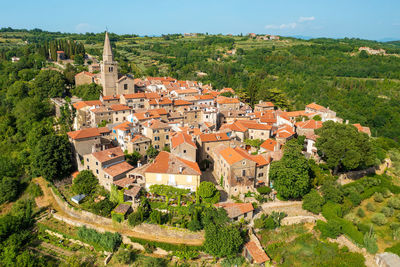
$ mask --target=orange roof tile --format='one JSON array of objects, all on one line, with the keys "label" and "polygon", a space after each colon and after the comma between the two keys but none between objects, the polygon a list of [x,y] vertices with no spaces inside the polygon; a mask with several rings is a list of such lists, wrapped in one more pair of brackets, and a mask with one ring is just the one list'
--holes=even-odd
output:
[{"label": "orange roof tile", "polygon": [[[201,175],[201,172],[196,162],[193,162],[183,159],[165,151],[161,151],[152,163],[147,168],[145,172],[152,173],[164,173],[173,174],[194,175]],[[182,172],[179,171],[182,170]]]},{"label": "orange roof tile", "polygon": [[91,106],[98,106],[102,105],[102,102],[99,100],[94,100],[90,101],[83,101],[77,102],[73,104],[74,108],[78,110],[84,107]]},{"label": "orange roof tile", "polygon": [[295,124],[298,128],[307,129],[317,129],[322,127],[323,123],[322,121],[308,120],[309,121],[304,121],[298,122]]},{"label": "orange roof tile", "polygon": [[257,104],[256,105],[256,106],[265,107],[274,107],[274,104],[271,102],[262,102]]},{"label": "orange roof tile", "polygon": [[207,133],[205,134],[200,134],[200,138],[201,142],[211,142],[222,141],[226,141],[230,140],[226,133]]},{"label": "orange roof tile", "polygon": [[186,143],[192,146],[192,147],[196,148],[196,146],[194,142],[192,140],[191,136],[186,133],[182,132],[175,134],[171,139],[171,145],[173,149],[180,145],[181,144]]},{"label": "orange roof tile", "polygon": [[246,213],[250,212],[254,210],[253,205],[250,203],[234,203],[220,202],[222,203],[217,203],[213,205],[217,208],[224,208],[227,212],[229,218],[234,218]]},{"label": "orange roof tile", "polygon": [[111,105],[110,108],[114,111],[130,110],[131,108],[128,106],[120,104],[113,104],[115,105]]},{"label": "orange roof tile", "polygon": [[170,128],[169,124],[162,122],[158,120],[153,119],[149,121],[148,121],[145,123],[144,124],[145,127],[148,127],[152,129],[153,129]]},{"label": "orange roof tile", "polygon": [[101,151],[92,153],[93,156],[100,162],[105,162],[114,158],[124,156],[124,154],[120,147],[114,147],[116,148],[112,148],[105,150]]},{"label": "orange roof tile", "polygon": [[242,155],[232,148],[230,147],[228,147],[220,151],[220,155],[226,160],[229,165],[233,165],[233,164],[243,160],[245,159]]},{"label": "orange roof tile", "polygon": [[360,124],[353,124],[353,126],[355,126],[359,132],[363,132],[369,135],[370,137],[371,133],[370,128],[368,127],[363,126]]},{"label": "orange roof tile", "polygon": [[118,163],[104,169],[102,170],[112,177],[118,176],[131,170],[135,168],[128,163],[124,161],[125,162]]},{"label": "orange roof tile", "polygon": [[235,98],[231,98],[220,96],[218,96],[216,100],[217,103],[220,104],[235,104],[240,103],[239,99]]},{"label": "orange roof tile", "polygon": [[234,150],[239,153],[242,157],[246,158],[256,163],[258,167],[259,166],[263,166],[271,162],[269,158],[268,160],[261,155],[252,155],[247,152],[247,151],[242,148],[238,147],[235,147]]},{"label": "orange roof tile", "polygon": [[173,104],[175,105],[173,106],[182,106],[186,105],[190,105],[194,104],[188,101],[184,100],[177,99],[179,100],[175,100]]},{"label": "orange roof tile", "polygon": [[87,138],[100,136],[100,132],[98,128],[87,128],[81,130],[68,132],[67,134],[70,138],[75,140]]},{"label": "orange roof tile", "polygon": [[133,126],[133,124],[131,122],[127,121],[124,122],[112,128],[116,130],[126,131],[130,130]]},{"label": "orange roof tile", "polygon": [[254,263],[259,264],[266,263],[264,262],[270,261],[270,259],[266,253],[264,253],[266,252],[257,246],[257,244],[253,241],[251,241],[247,243],[246,242],[245,247],[250,254],[253,259]]},{"label": "orange roof tile", "polygon": [[326,108],[322,106],[317,104],[314,102],[310,104],[305,107],[316,110],[322,110],[326,109]]},{"label": "orange roof tile", "polygon": [[103,100],[107,101],[112,100],[116,100],[120,99],[120,95],[114,95],[110,96],[105,96],[101,97],[103,98]]},{"label": "orange roof tile", "polygon": [[276,141],[272,139],[268,139],[266,140],[262,143],[260,147],[261,147],[269,151],[275,151],[275,146],[277,145],[277,141]]},{"label": "orange roof tile", "polygon": [[145,94],[143,93],[136,93],[132,94],[123,94],[124,98],[129,99],[136,99],[145,98]]},{"label": "orange roof tile", "polygon": [[90,72],[84,71],[81,72],[76,74],[75,77],[78,76],[83,75],[87,75],[93,77],[95,76],[95,74]]}]

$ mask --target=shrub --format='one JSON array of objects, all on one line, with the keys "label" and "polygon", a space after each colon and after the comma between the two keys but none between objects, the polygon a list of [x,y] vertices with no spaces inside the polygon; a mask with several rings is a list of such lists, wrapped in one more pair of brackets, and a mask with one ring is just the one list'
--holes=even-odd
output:
[{"label": "shrub", "polygon": [[384,199],[382,194],[378,192],[377,191],[374,195],[374,201],[379,203],[383,202]]},{"label": "shrub", "polygon": [[124,221],[125,219],[124,215],[119,213],[113,212],[111,212],[112,215],[111,216],[113,221],[120,223]]},{"label": "shrub", "polygon": [[398,210],[399,208],[400,210],[400,199],[397,197],[393,197],[391,198],[390,198],[388,202],[388,206]]},{"label": "shrub", "polygon": [[35,198],[43,195],[43,193],[39,185],[35,183],[31,182],[28,187],[27,189],[27,193],[31,196],[33,196]]},{"label": "shrub", "polygon": [[90,195],[95,190],[97,185],[98,185],[98,180],[90,170],[82,170],[73,181],[72,190],[75,194],[81,194]]},{"label": "shrub", "polygon": [[237,256],[233,257],[228,257],[223,260],[222,259],[221,266],[224,267],[240,266],[244,266],[243,265],[245,261],[245,258],[242,256]]},{"label": "shrub", "polygon": [[384,198],[389,198],[391,195],[390,191],[386,188],[384,190],[383,188],[382,194]]},{"label": "shrub", "polygon": [[397,220],[399,220],[400,222],[400,214],[399,212],[396,216]]},{"label": "shrub", "polygon": [[82,240],[91,244],[95,246],[99,246],[103,248],[104,250],[109,251],[114,251],[118,248],[122,241],[121,235],[117,233],[109,233],[111,232],[100,233],[93,229],[89,229],[84,226],[83,227],[79,227],[78,234],[78,235]]},{"label": "shrub", "polygon": [[313,189],[309,193],[304,196],[302,205],[303,209],[307,210],[315,214],[319,214],[322,210],[322,206],[324,205],[325,201],[323,197],[321,197],[317,191]]},{"label": "shrub", "polygon": [[398,255],[399,257],[400,255],[400,242],[396,244],[391,247],[385,249],[385,252],[390,252]]},{"label": "shrub", "polygon": [[360,224],[357,224],[357,228],[360,232],[364,233],[369,232],[372,224],[367,225],[362,223],[358,223]]},{"label": "shrub", "polygon": [[392,217],[394,212],[395,211],[391,208],[387,207],[383,207],[381,211],[381,213],[382,213],[387,217]]},{"label": "shrub", "polygon": [[163,213],[157,210],[153,210],[150,214],[150,217],[149,218],[151,223],[156,224],[162,224],[163,222]]},{"label": "shrub", "polygon": [[366,249],[369,253],[374,254],[378,251],[378,247],[376,241],[376,236],[373,232],[372,227],[371,230],[369,232],[365,233],[364,238],[364,244]]},{"label": "shrub", "polygon": [[321,188],[324,197],[326,201],[331,201],[337,203],[342,203],[343,199],[343,192],[341,187],[337,182],[329,180],[328,180],[326,181],[325,181]]},{"label": "shrub", "polygon": [[189,247],[185,246],[180,250],[177,250],[173,252],[173,255],[183,260],[188,260],[196,258],[199,256],[199,252],[188,248]]},{"label": "shrub", "polygon": [[390,229],[395,230],[400,228],[400,224],[395,222],[394,222],[390,224]]},{"label": "shrub", "polygon": [[365,213],[363,209],[361,208],[360,207],[357,211],[357,216],[359,216],[361,218],[365,217]]},{"label": "shrub", "polygon": [[355,215],[352,213],[347,214],[344,218],[345,219],[352,222],[354,225],[358,225],[356,224],[360,223],[360,219]]},{"label": "shrub", "polygon": [[371,221],[375,224],[381,226],[387,223],[387,220],[384,214],[380,213],[377,213],[372,216]]},{"label": "shrub", "polygon": [[260,186],[262,187],[257,187],[257,192],[260,194],[268,194],[273,190],[269,187],[267,186]]},{"label": "shrub", "polygon": [[331,238],[335,238],[339,236],[342,232],[341,233],[341,228],[340,223],[339,223],[335,220],[330,220],[326,223],[322,221],[318,220],[316,226],[317,229],[320,230],[321,234],[322,237],[325,238],[329,237]]},{"label": "shrub", "polygon": [[202,228],[200,221],[196,219],[191,220],[188,224],[187,227],[190,231],[200,231]]},{"label": "shrub", "polygon": [[128,265],[134,262],[136,256],[134,252],[124,249],[121,249],[121,247],[115,255],[115,258],[118,263]]},{"label": "shrub", "polygon": [[372,212],[376,211],[376,207],[371,203],[368,203],[366,206],[367,210]]},{"label": "shrub", "polygon": [[142,212],[138,210],[139,211],[134,212],[129,215],[128,216],[128,224],[133,227],[138,225],[142,223],[144,221],[144,217]]},{"label": "shrub", "polygon": [[359,193],[355,191],[351,192],[350,193],[348,196],[348,197],[354,206],[358,206],[361,202],[362,201],[360,193]]}]

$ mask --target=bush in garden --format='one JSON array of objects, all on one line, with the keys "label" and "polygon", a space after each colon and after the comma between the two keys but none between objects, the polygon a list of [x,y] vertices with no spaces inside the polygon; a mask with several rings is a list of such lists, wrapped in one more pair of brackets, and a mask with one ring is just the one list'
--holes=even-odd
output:
[{"label": "bush in garden", "polygon": [[315,214],[319,214],[322,210],[322,206],[325,204],[325,200],[324,199],[316,190],[312,189],[310,192],[303,197],[303,201],[302,205],[303,209],[307,210]]},{"label": "bush in garden", "polygon": [[374,194],[374,201],[380,203],[384,201],[383,195],[381,193],[377,192]]},{"label": "bush in garden", "polygon": [[115,253],[115,258],[118,263],[128,265],[134,262],[135,260],[135,256],[136,256],[134,252],[132,251],[120,248],[116,254]]},{"label": "bush in garden", "polygon": [[150,217],[149,218],[151,223],[156,224],[162,224],[163,222],[163,213],[157,210],[153,210],[150,214]]},{"label": "bush in garden", "polygon": [[392,217],[394,212],[395,211],[391,208],[387,207],[383,207],[381,211],[381,213],[382,213],[387,217]]},{"label": "bush in garden", "polygon": [[400,228],[400,224],[395,222],[394,222],[390,224],[390,229],[395,230]]},{"label": "bush in garden", "polygon": [[393,208],[396,209],[400,209],[400,199],[397,197],[393,197],[391,198],[390,198],[388,202],[388,206]]},{"label": "bush in garden", "polygon": [[368,203],[366,206],[367,210],[372,212],[376,211],[376,207],[371,203]]},{"label": "bush in garden", "polygon": [[385,198],[389,198],[391,195],[390,191],[386,188],[385,188],[382,193],[383,197]]},{"label": "bush in garden", "polygon": [[355,191],[351,192],[350,193],[348,196],[348,197],[354,206],[357,206],[361,203],[362,199],[360,193],[359,193]]},{"label": "bush in garden", "polygon": [[347,214],[345,217],[344,215],[344,219],[345,219],[352,222],[354,225],[358,225],[356,224],[360,223],[360,219],[355,215],[352,213]]},{"label": "bush in garden", "polygon": [[361,208],[360,207],[357,211],[357,216],[359,216],[361,218],[365,217],[365,213],[363,209]]},{"label": "bush in garden", "polygon": [[335,238],[339,236],[342,233],[340,223],[339,223],[335,220],[328,220],[326,223],[322,221],[318,220],[317,223],[316,228],[320,230],[321,234],[322,237],[325,238],[329,237],[331,238]]},{"label": "bush in garden", "polygon": [[356,225],[358,226],[357,227],[360,232],[365,233],[369,232],[371,228],[372,224],[367,224],[369,225],[361,223],[360,223]]},{"label": "bush in garden", "polygon": [[96,176],[95,177],[91,170],[82,170],[76,177],[73,181],[72,190],[75,194],[82,194],[89,195],[95,190],[97,185],[98,185],[98,180]]},{"label": "bush in garden", "polygon": [[366,249],[369,253],[374,254],[378,251],[378,248],[376,240],[376,236],[373,232],[373,228],[371,226],[371,230],[368,232],[364,234],[364,245]]},{"label": "bush in garden", "polygon": [[260,194],[268,194],[273,190],[269,187],[267,186],[260,186],[262,187],[257,187],[257,192]]},{"label": "bush in garden", "polygon": [[105,250],[110,252],[114,251],[118,248],[122,241],[121,235],[117,233],[109,233],[111,232],[100,233],[93,229],[89,229],[84,226],[83,227],[79,227],[78,234],[79,237],[85,242],[87,242],[93,245],[97,245],[101,247]]},{"label": "bush in garden", "polygon": [[371,221],[375,224],[381,226],[387,223],[387,220],[384,214],[380,213],[377,213],[372,216]]},{"label": "bush in garden", "polygon": [[202,226],[199,220],[195,219],[192,220],[188,223],[187,228],[191,231],[198,231],[202,229]]},{"label": "bush in garden", "polygon": [[337,203],[342,203],[343,199],[343,191],[341,186],[335,181],[328,180],[326,181],[325,181],[321,188],[321,190],[326,201],[329,201],[327,200]]},{"label": "bush in garden", "polygon": [[232,257],[228,257],[223,260],[222,259],[221,266],[224,267],[241,266],[245,263],[245,258],[242,256],[236,256]]}]

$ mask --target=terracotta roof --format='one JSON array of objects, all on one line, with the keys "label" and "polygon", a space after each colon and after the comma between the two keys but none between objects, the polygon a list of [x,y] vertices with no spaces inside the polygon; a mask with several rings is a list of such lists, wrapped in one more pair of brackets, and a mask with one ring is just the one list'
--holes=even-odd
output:
[{"label": "terracotta roof", "polygon": [[130,205],[121,203],[122,204],[120,204],[113,210],[116,214],[117,213],[125,215],[128,212],[131,207]]},{"label": "terracotta roof", "polygon": [[110,133],[111,131],[109,128],[105,127],[99,127],[98,129],[100,133],[101,134]]},{"label": "terracotta roof", "polygon": [[87,138],[100,136],[100,132],[98,128],[87,128],[81,130],[68,132],[67,135],[71,138],[75,140]]},{"label": "terracotta roof", "polygon": [[307,129],[317,129],[322,127],[323,123],[322,121],[308,120],[309,121],[304,121],[298,122],[295,124],[298,128]]},{"label": "terracotta roof", "polygon": [[355,126],[359,132],[363,132],[369,135],[370,137],[371,133],[370,128],[368,127],[361,126],[361,124],[353,124],[353,126]]},{"label": "terracotta roof", "polygon": [[102,102],[99,100],[94,100],[90,101],[83,101],[77,102],[73,104],[74,108],[78,110],[84,107],[91,106],[98,106],[102,105]]},{"label": "terracotta roof", "polygon": [[149,109],[148,111],[151,113],[157,113],[159,115],[166,115],[169,113],[164,109],[166,108],[160,108],[156,109]]},{"label": "terracotta roof", "polygon": [[209,133],[207,134],[200,134],[200,138],[201,142],[211,142],[222,141],[226,141],[230,140],[226,133]]},{"label": "terracotta roof", "polygon": [[255,264],[261,264],[265,262],[270,261],[270,259],[263,249],[262,249],[253,241],[251,241],[245,244],[245,246],[248,252],[251,256]]},{"label": "terracotta roof", "polygon": [[110,108],[114,111],[130,110],[131,108],[128,106],[120,104],[113,104],[115,105],[111,105]]},{"label": "terracotta roof", "polygon": [[135,181],[135,179],[128,177],[123,178],[118,180],[113,181],[114,184],[123,188],[133,184]]},{"label": "terracotta roof", "polygon": [[103,98],[103,100],[107,101],[112,100],[116,100],[120,99],[120,95],[113,95],[109,96],[105,96],[101,97]]},{"label": "terracotta roof", "polygon": [[306,106],[308,108],[320,111],[321,110],[325,110],[326,108],[322,106],[317,104],[314,102]]},{"label": "terracotta roof", "polygon": [[220,155],[226,160],[229,165],[232,165],[236,163],[245,159],[243,156],[234,149],[230,147],[228,147],[220,151]]},{"label": "terracotta roof", "polygon": [[[165,151],[161,151],[152,163],[148,167],[145,172],[148,173],[164,173],[173,174],[194,175],[201,175],[201,172],[196,162],[189,161],[176,156],[170,153]],[[180,173],[181,166],[183,171]]]},{"label": "terracotta roof", "polygon": [[171,144],[172,148],[175,148],[181,144],[186,143],[190,145],[195,148],[196,148],[196,146],[194,142],[192,140],[191,136],[186,133],[182,132],[175,134],[171,139]]},{"label": "terracotta roof", "polygon": [[124,154],[120,147],[114,147],[116,148],[112,148],[105,150],[101,151],[92,153],[93,156],[100,162],[105,162],[109,160],[113,159],[117,157],[121,157],[125,155]]},{"label": "terracotta roof", "polygon": [[144,92],[146,99],[159,99],[160,97],[161,96],[157,93],[151,92],[146,92],[145,94]]},{"label": "terracotta roof", "polygon": [[255,105],[255,106],[266,107],[274,107],[274,104],[271,102],[262,102],[260,103]]},{"label": "terracotta roof", "polygon": [[228,217],[232,219],[249,212],[254,210],[253,205],[250,203],[231,203],[221,202],[213,205],[218,208],[223,208],[227,211]]},{"label": "terracotta roof", "polygon": [[145,98],[145,94],[143,93],[136,93],[132,94],[123,94],[124,98],[127,99],[136,99]]},{"label": "terracotta roof", "polygon": [[149,142],[152,140],[149,138],[139,134],[136,134],[132,137],[131,142],[134,143],[142,138],[146,139],[144,140]]},{"label": "terracotta roof", "polygon": [[239,99],[235,98],[231,98],[220,96],[218,96],[216,100],[217,103],[220,104],[235,104],[240,103]]},{"label": "terracotta roof", "polygon": [[84,71],[81,72],[76,74],[75,77],[78,76],[83,75],[87,75],[93,77],[95,76],[95,74],[90,72]]},{"label": "terracotta roof", "polygon": [[286,139],[294,135],[295,133],[290,125],[286,124],[285,124],[281,126],[280,126],[277,131],[277,137],[281,138],[285,138]]},{"label": "terracotta roof", "polygon": [[242,148],[238,147],[235,147],[234,150],[240,154],[243,157],[256,163],[257,166],[263,166],[271,162],[270,158],[268,158],[268,160],[261,155],[252,155],[247,152],[247,151]]},{"label": "terracotta roof", "polygon": [[154,119],[160,118],[160,115],[156,112],[136,112],[138,113],[134,113],[133,116],[135,116],[137,120],[141,121],[145,120]]},{"label": "terracotta roof", "polygon": [[189,94],[198,93],[200,92],[196,89],[179,89],[177,90],[173,90],[178,94]]},{"label": "terracotta roof", "polygon": [[271,130],[272,128],[272,126],[266,124],[262,124],[255,121],[245,120],[238,120],[230,124],[228,124],[222,125],[221,129],[229,129],[233,131],[245,132],[246,131],[249,129],[262,130]]},{"label": "terracotta roof", "polygon": [[192,105],[192,103],[188,101],[179,99],[177,100],[175,100],[173,104],[175,106],[191,105]]},{"label": "terracotta roof", "polygon": [[102,170],[106,173],[112,177],[114,177],[125,173],[135,168],[128,163],[124,161],[125,162],[118,163],[104,169]]},{"label": "terracotta roof", "polygon": [[152,129],[159,129],[166,128],[170,128],[169,124],[162,122],[158,120],[152,119],[152,120],[145,122],[144,125],[146,127],[148,127]]},{"label": "terracotta roof", "polygon": [[301,116],[310,117],[314,116],[317,113],[307,113],[306,111],[302,110],[298,111],[284,112],[282,113],[289,117],[294,118],[292,117],[297,117]]},{"label": "terracotta roof", "polygon": [[212,100],[215,98],[211,95],[198,95],[194,96],[197,100]]},{"label": "terracotta roof", "polygon": [[139,186],[133,186],[133,187],[124,191],[124,195],[131,196],[133,198],[135,198],[139,193],[141,189],[141,187]]},{"label": "terracotta roof", "polygon": [[127,121],[124,122],[112,128],[116,130],[126,131],[131,130],[129,129],[133,127],[133,124],[131,122]]},{"label": "terracotta roof", "polygon": [[269,151],[275,151],[275,147],[277,144],[278,143],[274,140],[272,139],[268,139],[266,140],[262,143],[260,147],[261,147]]}]

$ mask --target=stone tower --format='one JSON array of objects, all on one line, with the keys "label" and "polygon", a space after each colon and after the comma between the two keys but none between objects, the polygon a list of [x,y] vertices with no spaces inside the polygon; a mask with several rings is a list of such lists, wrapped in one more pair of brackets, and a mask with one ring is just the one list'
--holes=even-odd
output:
[{"label": "stone tower", "polygon": [[116,83],[118,79],[118,69],[117,67],[118,63],[113,59],[113,55],[109,38],[108,33],[107,31],[105,34],[104,48],[103,51],[103,59],[101,63],[101,82],[103,89],[103,96],[111,96],[116,94]]}]

